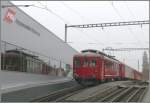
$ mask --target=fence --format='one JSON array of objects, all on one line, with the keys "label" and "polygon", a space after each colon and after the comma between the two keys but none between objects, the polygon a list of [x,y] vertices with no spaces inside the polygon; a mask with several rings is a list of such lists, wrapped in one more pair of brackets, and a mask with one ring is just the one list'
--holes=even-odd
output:
[{"label": "fence", "polygon": [[31,50],[23,48],[13,44],[9,43],[5,41],[1,41],[1,69],[4,70],[9,70],[25,72],[40,73],[44,74],[48,74],[61,75],[62,72],[64,76],[65,74],[66,76],[66,72],[67,74],[70,69],[71,71],[71,65],[64,62],[65,61],[60,60],[50,57],[44,55],[40,53],[31,51]]}]

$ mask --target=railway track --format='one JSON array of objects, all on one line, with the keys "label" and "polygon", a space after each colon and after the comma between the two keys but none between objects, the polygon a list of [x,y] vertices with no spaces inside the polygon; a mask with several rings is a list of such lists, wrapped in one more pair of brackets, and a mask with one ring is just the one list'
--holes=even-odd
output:
[{"label": "railway track", "polygon": [[104,97],[104,98],[100,95],[99,94],[99,98],[101,98],[100,100],[96,100],[94,101],[103,102],[142,102],[142,100],[144,96],[148,89],[147,85],[146,87],[147,83],[144,84],[140,84],[139,86],[135,85],[136,86],[132,85],[134,86],[128,86],[127,88],[127,86],[119,88],[115,91],[114,91],[111,93],[107,93]]},{"label": "railway track", "polygon": [[143,98],[147,88],[145,87],[140,87],[142,88],[138,87],[139,88],[135,87],[130,87],[130,88],[127,92],[123,93],[122,94],[115,97],[111,102],[141,102]]},{"label": "railway track", "polygon": [[[120,85],[111,87],[107,87],[102,90],[96,92],[92,95],[91,96],[87,96],[87,98],[84,98],[84,99],[77,102],[141,102],[148,88],[147,85],[148,87],[147,83],[137,82],[133,83],[135,82],[131,83],[127,83],[126,85]],[[67,103],[67,100],[63,100],[66,101]]]},{"label": "railway track", "polygon": [[122,87],[117,89],[116,90],[111,92],[112,93],[108,93],[103,97],[105,98],[101,97],[103,99],[97,100],[100,102],[112,101],[113,97],[114,98],[121,93],[121,92],[126,90],[127,89]]},{"label": "railway track", "polygon": [[[124,85],[125,84],[121,84],[113,86],[108,86],[102,85],[104,86],[98,86],[86,88],[79,85],[71,87],[66,88],[64,89],[58,90],[49,94],[49,95],[39,98],[33,100],[32,102],[47,102],[51,101],[56,102],[141,102],[144,96],[147,91],[148,87],[148,84],[146,83],[137,82],[133,83],[128,83]],[[80,97],[80,95],[82,91],[90,90],[94,88],[97,89],[91,93],[93,94],[91,94],[86,96],[81,95]],[[87,93],[88,95],[88,92]],[[77,99],[74,99],[75,98]]]},{"label": "railway track", "polygon": [[60,97],[53,101],[54,102],[72,102],[74,101],[68,100],[66,100],[67,98],[82,91],[82,89],[78,89],[80,90],[75,91],[64,96]]},{"label": "railway track", "polygon": [[[89,89],[94,87],[87,87],[83,89],[79,89],[80,90],[74,91],[75,92],[69,93],[68,95],[66,95],[55,100],[55,102],[74,102],[74,100],[68,100],[67,98],[71,97],[72,96],[76,94],[77,94],[83,91],[83,90]],[[110,89],[111,90],[112,88],[104,86],[101,87],[103,89],[106,90],[106,89]],[[93,96],[87,97],[87,102],[90,99],[90,97],[93,97]],[[94,94],[97,93],[97,91]],[[83,101],[85,101],[85,99]],[[78,102],[80,102],[79,100]],[[94,86],[95,87],[95,86]],[[91,98],[92,99],[92,98]]]},{"label": "railway track", "polygon": [[83,89],[85,88],[79,85],[78,85],[76,86],[71,87],[58,90],[47,95],[33,100],[30,102],[44,102],[55,101],[59,98],[64,97],[64,95],[70,94],[71,97],[71,94],[69,93],[73,93],[82,89]]},{"label": "railway track", "polygon": [[127,102],[138,102],[136,101],[141,102],[142,102],[142,98],[143,99],[145,94],[148,89],[148,87],[144,88],[141,88],[137,89],[137,91],[132,94],[126,101]]}]

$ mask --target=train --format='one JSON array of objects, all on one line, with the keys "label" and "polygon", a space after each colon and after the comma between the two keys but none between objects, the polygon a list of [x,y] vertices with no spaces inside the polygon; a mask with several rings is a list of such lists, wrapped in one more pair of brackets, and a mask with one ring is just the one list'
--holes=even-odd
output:
[{"label": "train", "polygon": [[73,56],[73,77],[79,84],[84,85],[93,85],[98,84],[102,82],[112,81],[121,80],[129,80],[127,79],[134,80],[141,80],[142,78],[142,73],[133,68],[132,68],[124,63],[116,59],[112,56],[106,54],[100,51],[91,49],[85,49],[87,50],[82,50],[81,53],[77,54]]}]

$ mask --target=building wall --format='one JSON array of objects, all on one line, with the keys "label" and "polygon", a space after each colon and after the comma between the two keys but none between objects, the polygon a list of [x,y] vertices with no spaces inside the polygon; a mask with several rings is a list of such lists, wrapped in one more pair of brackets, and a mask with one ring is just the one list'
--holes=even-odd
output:
[{"label": "building wall", "polygon": [[[55,58],[59,60],[61,60],[66,63],[72,64],[72,56],[78,52],[69,45],[65,43],[60,39],[53,33],[47,29],[28,15],[18,8],[14,7],[16,6],[13,7],[2,8],[1,25],[1,39],[10,43],[18,45],[24,48],[31,49],[29,50],[33,51],[44,54],[44,55]],[[2,5],[11,5],[13,4],[7,1],[2,1]],[[11,10],[8,12],[13,12],[12,15],[8,15],[11,16],[11,20],[10,21],[7,13],[9,8]],[[30,7],[29,8],[30,10]]]}]

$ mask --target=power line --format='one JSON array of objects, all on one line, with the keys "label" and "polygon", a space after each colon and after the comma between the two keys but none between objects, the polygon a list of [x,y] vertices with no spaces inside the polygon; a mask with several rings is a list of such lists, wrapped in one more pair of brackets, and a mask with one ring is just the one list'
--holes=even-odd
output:
[{"label": "power line", "polygon": [[72,11],[79,16],[81,16],[79,17],[83,20],[84,17],[78,12],[66,4],[65,5],[64,1],[60,1],[65,7]]},{"label": "power line", "polygon": [[[81,31],[83,30],[75,29],[83,33],[84,34],[86,34],[86,38],[91,39],[89,40],[98,41],[96,40],[91,36],[89,36],[89,34],[85,32]],[[104,45],[104,43],[100,42],[97,44]],[[96,44],[94,43],[87,43],[90,44]],[[68,43],[68,42],[67,41],[67,43]]]},{"label": "power line", "polygon": [[[125,6],[126,6],[128,10],[131,15],[132,18],[136,19],[134,14],[125,1]],[[144,36],[144,33],[141,29],[141,32]],[[141,27],[142,29],[142,24]]]},{"label": "power line", "polygon": [[[79,16],[81,17],[79,18],[83,19],[81,20],[86,19],[85,17],[80,14],[80,13],[69,6],[62,1],[61,3],[67,8]],[[92,40],[97,41],[99,42],[98,44],[104,45],[104,43],[100,42],[99,41],[92,37]],[[86,34],[88,34],[88,33],[83,32]],[[84,31],[79,30],[82,32]],[[91,40],[91,35],[90,38]],[[89,44],[91,44],[90,42]],[[88,21],[89,21],[89,20],[88,19]],[[98,31],[99,31],[99,30],[98,29]],[[86,35],[86,36],[87,36],[88,35]],[[93,44],[93,43],[92,42],[92,44]]]},{"label": "power line", "polygon": [[[43,5],[43,4],[39,2],[37,3],[40,3],[41,6],[45,6],[41,9],[44,9],[56,16],[65,23],[68,23],[69,25],[69,21],[68,21],[59,15],[54,12],[49,8],[48,9],[47,5]],[[41,8],[41,7],[33,5],[35,6],[33,7]]]},{"label": "power line", "polygon": [[[112,0],[112,4],[111,4],[113,8],[115,11],[123,21],[125,21],[123,17],[121,15],[118,10],[115,6]],[[133,34],[134,37],[132,38],[136,38],[139,43],[140,43],[141,47],[142,47],[142,43],[141,42],[134,34],[134,33],[131,28],[127,27],[130,33]]]},{"label": "power line", "polygon": [[[41,9],[44,9],[50,12],[51,13],[52,13],[56,16],[60,19],[64,21],[65,22],[69,23],[70,24],[69,22],[64,19],[60,16],[53,12],[51,11],[53,10],[50,10],[45,4],[44,6],[41,2],[37,2],[42,6],[43,6],[45,7]],[[86,33],[78,29],[76,29],[84,34],[88,34],[89,33]],[[74,9],[72,9],[68,6],[64,3],[62,2],[65,6],[67,6],[68,9],[69,7],[72,11]],[[86,35],[86,37],[91,39],[91,37],[89,37]],[[39,6],[34,6],[37,7]],[[92,39],[95,41],[93,38]],[[102,42],[101,44],[103,44]],[[41,7],[40,6],[40,8],[41,8]],[[75,13],[75,10],[74,11]],[[77,13],[77,12],[76,11],[76,13]],[[72,42],[71,41],[71,43],[72,43]]]},{"label": "power line", "polygon": [[[91,20],[86,18],[77,11],[72,8],[63,2],[61,2],[64,6],[79,16],[81,16],[79,17],[83,19],[81,20],[86,19],[89,21],[91,21]],[[95,30],[100,31],[99,29],[95,28],[94,27]],[[94,38],[94,39],[92,40],[97,41],[100,42]],[[104,43],[101,42],[99,43],[104,45]],[[108,39],[110,38],[106,38]],[[103,28],[102,29],[103,31]],[[86,34],[87,34],[87,33],[86,32]],[[108,33],[107,32],[107,34],[108,34]],[[65,39],[66,39],[66,38],[65,37]],[[109,41],[110,41],[111,40],[109,40]]]},{"label": "power line", "polygon": [[135,19],[135,17],[133,13],[129,7],[126,3],[125,1],[125,5],[127,8],[132,17]]},{"label": "power line", "polygon": [[[82,18],[86,19],[85,18],[85,17],[80,14],[80,13],[73,9],[69,6],[63,2],[61,2],[65,7],[72,11],[76,14]],[[120,17],[121,18],[124,20],[124,19],[120,14],[117,9],[117,8],[114,7],[113,3],[112,1],[112,5],[115,10]],[[133,14],[130,10],[128,6],[127,7],[127,8],[133,17]],[[134,33],[131,28],[128,28],[130,32],[130,33]],[[140,44],[141,42],[137,39]],[[142,28],[142,25],[141,26]],[[102,28],[103,30],[103,27]],[[95,29],[95,28],[94,27],[94,29]],[[96,27],[96,29],[97,29],[97,28]],[[136,38],[136,37],[135,36],[135,38]]]}]

